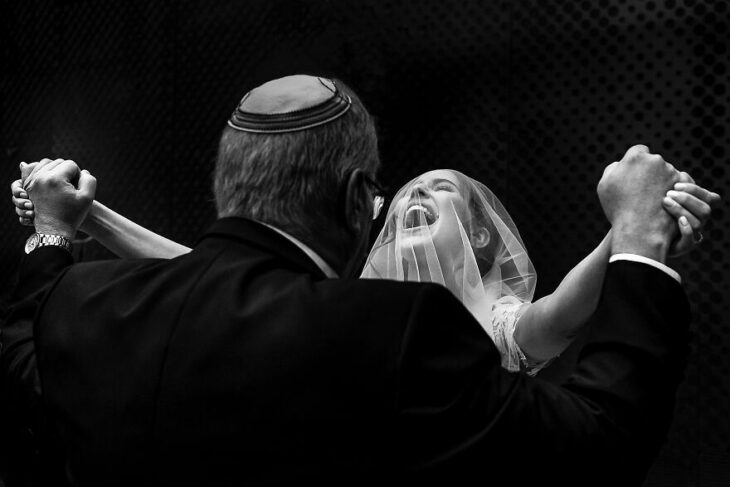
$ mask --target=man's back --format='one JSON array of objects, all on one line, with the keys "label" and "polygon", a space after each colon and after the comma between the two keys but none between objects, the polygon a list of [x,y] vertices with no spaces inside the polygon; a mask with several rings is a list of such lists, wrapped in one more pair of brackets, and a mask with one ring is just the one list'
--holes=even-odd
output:
[{"label": "man's back", "polygon": [[[286,484],[306,478],[325,483],[357,484],[392,478],[429,484],[483,474],[494,469],[520,471],[520,478],[564,478],[585,468],[596,468],[602,478],[625,472],[637,479],[657,449],[657,430],[665,429],[679,375],[677,370],[656,378],[653,365],[678,362],[685,349],[686,303],[678,284],[658,270],[638,263],[612,264],[607,275],[605,321],[595,325],[597,335],[569,391],[500,369],[498,351],[471,315],[443,287],[380,281],[327,279],[307,257],[283,237],[257,223],[239,219],[221,219],[191,254],[172,261],[137,261],[93,263],[73,266],[57,281],[42,306],[36,325],[37,356],[45,403],[68,453],[71,473],[81,485],[145,483]],[[542,451],[529,460],[532,469],[520,470],[527,443]],[[625,354],[615,341],[628,341],[635,350]],[[643,293],[647,303],[628,303]]]},{"label": "man's back", "polygon": [[[97,473],[110,476],[145,474],[151,467],[188,476],[202,466],[204,475],[229,477],[235,467],[244,478],[260,481],[311,476],[348,472],[355,480],[366,473],[386,471],[393,455],[400,346],[417,296],[426,286],[367,280],[328,280],[293,246],[266,228],[240,220],[227,220],[240,236],[255,229],[268,244],[284,246],[281,253],[225,234],[208,237],[190,254],[171,261],[120,261],[83,264],[72,267],[56,285],[45,304],[36,331],[43,392],[70,443],[72,469],[83,484],[85,472],[99,468]],[[66,364],[61,371],[52,366],[58,363]],[[281,257],[288,250],[295,258]],[[474,334],[482,333],[474,321]]]}]

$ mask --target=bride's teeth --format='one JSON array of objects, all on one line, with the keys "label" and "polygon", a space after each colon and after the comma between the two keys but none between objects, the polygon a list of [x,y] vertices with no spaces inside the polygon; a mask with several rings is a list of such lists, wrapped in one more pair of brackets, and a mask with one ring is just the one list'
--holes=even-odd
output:
[{"label": "bride's teeth", "polygon": [[429,225],[435,221],[435,217],[433,213],[430,209],[419,204],[415,204],[408,208],[405,215],[409,215],[412,212],[416,212],[420,211],[423,212],[426,225]]}]

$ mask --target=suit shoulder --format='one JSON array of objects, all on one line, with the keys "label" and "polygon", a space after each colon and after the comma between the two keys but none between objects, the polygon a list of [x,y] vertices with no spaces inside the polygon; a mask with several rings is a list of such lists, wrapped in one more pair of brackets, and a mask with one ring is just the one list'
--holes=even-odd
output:
[{"label": "suit shoulder", "polygon": [[376,279],[354,279],[348,280],[339,279],[323,281],[321,285],[327,295],[334,298],[338,296],[359,296],[358,302],[370,303],[374,306],[402,307],[408,309],[413,308],[417,303],[434,302],[446,305],[462,306],[456,297],[442,285],[431,283],[421,283]]},{"label": "suit shoulder", "polygon": [[73,287],[90,288],[95,288],[100,284],[108,283],[122,279],[148,274],[150,272],[154,273],[156,269],[168,265],[169,260],[165,259],[110,259],[108,260],[102,260],[76,263],[68,268],[68,270],[62,280],[66,285],[73,283]]},{"label": "suit shoulder", "polygon": [[106,260],[101,260],[85,262],[81,262],[74,264],[71,268],[69,272],[81,274],[87,273],[100,274],[114,274],[154,267],[169,261],[164,259],[110,259]]}]

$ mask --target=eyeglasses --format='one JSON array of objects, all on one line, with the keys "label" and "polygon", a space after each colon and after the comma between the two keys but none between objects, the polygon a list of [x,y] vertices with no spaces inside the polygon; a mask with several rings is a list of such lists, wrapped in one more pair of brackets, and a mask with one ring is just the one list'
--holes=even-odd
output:
[{"label": "eyeglasses", "polygon": [[376,180],[369,176],[365,174],[365,179],[367,183],[371,185],[374,191],[373,204],[373,212],[372,219],[375,220],[377,219],[384,205],[385,197],[385,190]]}]

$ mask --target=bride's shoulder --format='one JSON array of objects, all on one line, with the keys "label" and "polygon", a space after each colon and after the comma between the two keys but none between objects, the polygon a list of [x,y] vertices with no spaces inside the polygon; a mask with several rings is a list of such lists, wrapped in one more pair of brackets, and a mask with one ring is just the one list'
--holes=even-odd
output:
[{"label": "bride's shoulder", "polygon": [[508,307],[521,306],[529,303],[521,300],[515,296],[511,295],[505,295],[496,299],[493,304],[493,309],[501,307]]},{"label": "bride's shoulder", "polygon": [[505,295],[495,300],[492,306],[492,321],[495,323],[514,323],[530,303],[511,295]]}]

